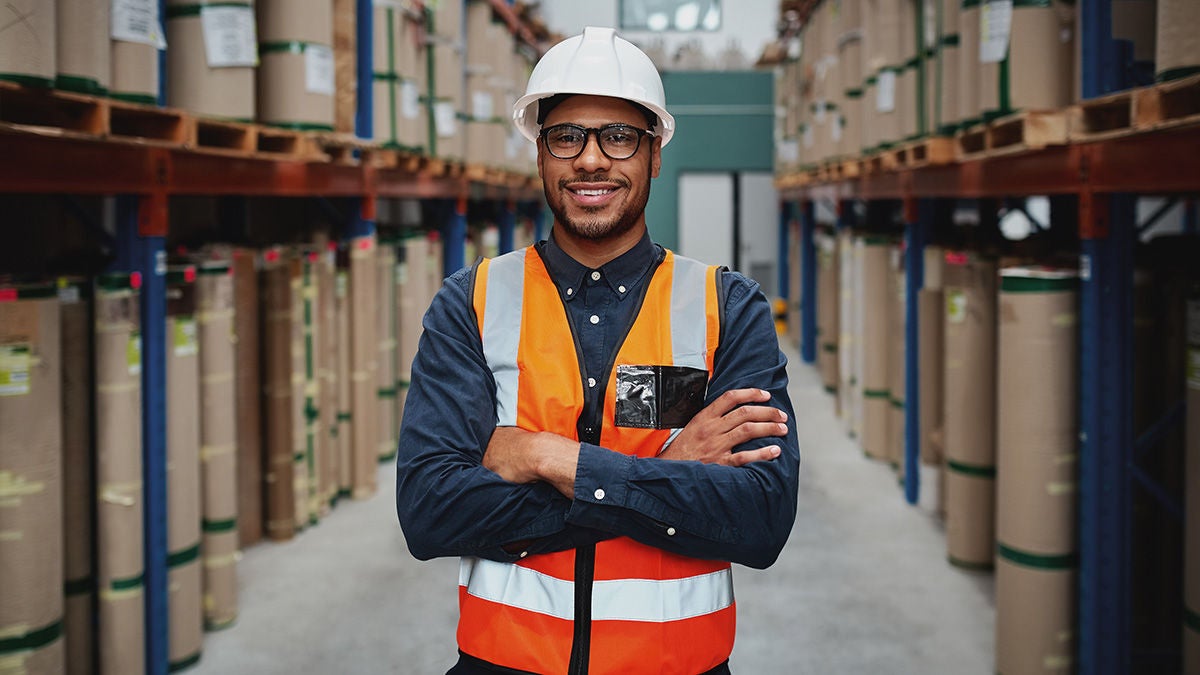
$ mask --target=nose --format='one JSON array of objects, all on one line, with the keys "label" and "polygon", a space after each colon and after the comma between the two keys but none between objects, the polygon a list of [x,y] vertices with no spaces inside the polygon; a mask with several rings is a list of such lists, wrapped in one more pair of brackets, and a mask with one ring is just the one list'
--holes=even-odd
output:
[{"label": "nose", "polygon": [[574,160],[575,167],[583,171],[588,172],[605,169],[611,164],[611,160],[602,152],[600,145],[599,134],[595,132],[588,132],[585,141],[585,145],[581,152]]}]

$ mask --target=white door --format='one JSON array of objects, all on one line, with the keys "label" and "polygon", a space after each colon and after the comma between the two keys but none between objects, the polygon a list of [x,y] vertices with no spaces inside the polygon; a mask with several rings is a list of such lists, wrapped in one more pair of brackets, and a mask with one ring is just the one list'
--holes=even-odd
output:
[{"label": "white door", "polygon": [[738,270],[758,282],[767,298],[778,297],[779,235],[779,213],[778,198],[771,173],[761,172],[738,173],[738,215],[739,241]]},{"label": "white door", "polygon": [[734,268],[735,264],[734,231],[735,218],[734,195],[735,182],[733,173],[709,173],[683,172],[679,179],[679,202],[678,253],[708,264],[724,265]]}]

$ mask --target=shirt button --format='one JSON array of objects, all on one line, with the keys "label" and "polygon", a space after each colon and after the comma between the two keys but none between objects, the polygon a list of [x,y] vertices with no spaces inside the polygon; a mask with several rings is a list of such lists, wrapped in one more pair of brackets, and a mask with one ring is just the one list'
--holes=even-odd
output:
[{"label": "shirt button", "polygon": [[601,273],[598,271],[594,271],[591,273],[591,277],[593,281],[598,281],[601,277]]},{"label": "shirt button", "polygon": [[599,323],[600,319],[597,315],[593,315],[589,318],[590,323],[594,325]]},{"label": "shirt button", "polygon": [[569,296],[573,295],[573,288],[569,288],[566,290],[566,294]]},{"label": "shirt button", "polygon": [[528,556],[528,551],[522,551],[520,554],[520,558],[524,558]]},{"label": "shirt button", "polygon": [[674,536],[676,533],[676,529],[673,527],[668,527],[666,531],[667,535],[670,536]]},{"label": "shirt button", "polygon": [[589,377],[588,380],[588,384],[589,388],[595,387],[596,386],[596,382],[595,378]]},{"label": "shirt button", "polygon": [[595,490],[594,495],[595,499],[599,500],[603,500],[606,494],[604,490],[600,488]]},{"label": "shirt button", "polygon": [[618,287],[618,291],[622,294],[626,292],[626,288],[623,284]]}]

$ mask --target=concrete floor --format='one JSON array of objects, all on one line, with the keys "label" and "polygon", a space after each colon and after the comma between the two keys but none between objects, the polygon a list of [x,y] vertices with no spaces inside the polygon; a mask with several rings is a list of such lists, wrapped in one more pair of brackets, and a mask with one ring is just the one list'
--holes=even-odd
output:
[{"label": "concrete floor", "polygon": [[[990,574],[963,571],[946,564],[943,527],[930,508],[936,501],[936,476],[924,471],[921,505],[907,506],[891,468],[868,460],[842,430],[814,369],[801,363],[794,349],[785,348],[791,361],[791,393],[799,423],[802,459],[798,517],[790,539],[778,562],[768,570],[734,569],[740,623],[730,666],[739,675],[786,673],[856,675],[958,675],[993,672],[993,580]],[[255,544],[240,561],[240,616],[234,627],[206,635],[202,660],[191,672],[196,675],[392,673],[419,675],[444,673],[455,660],[457,559],[419,563],[407,553],[393,510],[394,467],[382,466],[379,493],[371,500],[340,504],[325,521],[289,542]]]}]

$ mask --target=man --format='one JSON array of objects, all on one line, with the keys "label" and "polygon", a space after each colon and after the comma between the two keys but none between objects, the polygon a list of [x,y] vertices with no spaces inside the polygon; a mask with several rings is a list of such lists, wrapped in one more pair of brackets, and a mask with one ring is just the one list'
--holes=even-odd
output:
[{"label": "man", "polygon": [[646,55],[609,29],[589,28],[549,50],[535,68],[513,117],[523,134],[538,144],[538,168],[555,222],[549,240],[459,271],[447,280],[426,315],[400,436],[396,507],[410,550],[418,559],[461,555],[458,640],[460,659],[449,673],[727,673],[736,625],[730,562],[764,569],[776,560],[795,519],[799,455],[783,356],[779,351],[769,304],[755,284],[741,275],[676,256],[650,242],[644,215],[651,179],[659,173],[662,149],[675,131],[658,73]]}]

